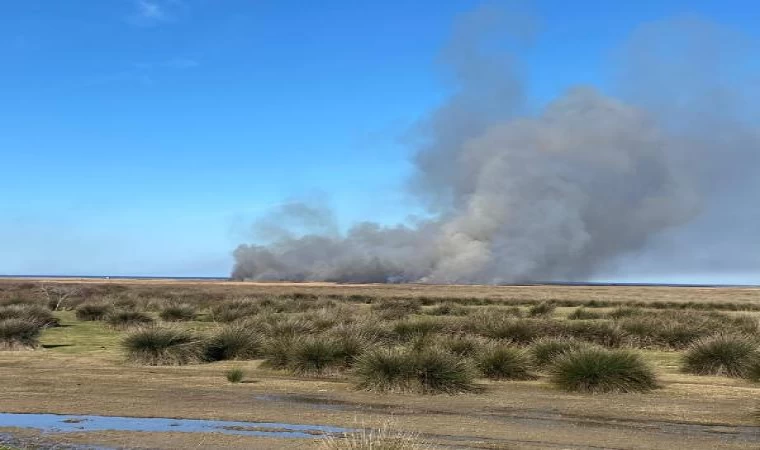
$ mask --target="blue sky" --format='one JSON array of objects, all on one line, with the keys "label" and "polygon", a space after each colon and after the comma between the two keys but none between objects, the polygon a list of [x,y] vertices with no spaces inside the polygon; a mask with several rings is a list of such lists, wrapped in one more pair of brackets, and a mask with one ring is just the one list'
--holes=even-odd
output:
[{"label": "blue sky", "polygon": [[[72,1],[27,0],[0,4],[0,87],[0,274],[76,274],[216,276],[229,274],[231,249],[248,239],[248,223],[287,198],[318,198],[332,205],[343,225],[362,218],[395,223],[417,209],[402,189],[411,169],[408,149],[398,139],[422,116],[444,100],[449,91],[435,59],[457,15],[479,4],[473,1],[362,2],[341,0],[319,2],[283,0],[94,0]],[[605,84],[605,68],[614,51],[639,24],[680,14],[698,14],[752,33],[760,8],[750,1],[555,1],[524,2],[538,19],[540,34],[530,53],[525,55],[531,96],[538,105],[575,83]]]}]

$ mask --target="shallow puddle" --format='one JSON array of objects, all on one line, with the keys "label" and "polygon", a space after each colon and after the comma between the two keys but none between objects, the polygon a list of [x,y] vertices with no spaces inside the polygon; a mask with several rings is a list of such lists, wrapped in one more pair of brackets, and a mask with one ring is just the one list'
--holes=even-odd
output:
[{"label": "shallow puddle", "polygon": [[353,432],[351,429],[328,426],[279,423],[225,421],[215,420],[123,417],[82,415],[0,413],[0,427],[35,428],[44,432],[55,433],[98,431],[170,432],[207,433],[213,432],[225,434],[287,438],[312,438],[324,435],[333,435]]}]

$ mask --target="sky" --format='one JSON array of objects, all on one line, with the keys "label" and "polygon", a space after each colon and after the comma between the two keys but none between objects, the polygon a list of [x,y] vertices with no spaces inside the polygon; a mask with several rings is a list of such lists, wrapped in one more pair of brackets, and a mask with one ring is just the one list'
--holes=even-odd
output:
[{"label": "sky", "polygon": [[[0,3],[0,268],[0,274],[227,276],[232,264],[231,251],[240,243],[250,240],[250,223],[289,199],[309,199],[332,206],[342,227],[365,218],[392,224],[421,211],[403,188],[412,170],[409,146],[403,138],[420,119],[452,92],[437,58],[457,17],[481,3],[473,1],[391,0],[385,2],[262,0],[84,0],[75,2],[29,0]],[[642,23],[680,15],[700,15],[753,35],[760,7],[752,1],[549,1],[515,2],[536,17],[537,36],[525,58],[530,95],[537,107],[576,83],[588,83],[605,89],[608,63],[621,43]],[[717,279],[676,274],[618,279],[622,281],[753,282],[751,275],[736,272]]]}]

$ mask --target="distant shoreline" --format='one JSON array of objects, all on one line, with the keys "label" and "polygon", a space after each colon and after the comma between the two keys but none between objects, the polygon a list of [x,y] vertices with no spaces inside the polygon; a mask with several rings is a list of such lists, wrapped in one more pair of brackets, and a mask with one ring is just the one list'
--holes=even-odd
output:
[{"label": "distant shoreline", "polygon": [[[48,280],[62,279],[67,280],[120,280],[124,281],[135,280],[149,280],[158,281],[162,280],[173,281],[229,281],[244,282],[226,277],[218,277],[188,276],[184,277],[162,276],[158,275],[152,276],[121,276],[99,275],[0,275],[0,279]],[[710,284],[688,283],[657,283],[635,282],[545,282],[536,281],[528,283],[496,284],[491,286],[580,286],[593,286],[649,287],[684,287],[707,288],[760,288],[759,284]],[[305,282],[278,280],[258,281],[254,283],[279,283],[308,284],[313,282],[303,281]],[[352,283],[318,282],[316,283],[343,284],[349,285],[354,284],[426,284],[424,283]]]}]

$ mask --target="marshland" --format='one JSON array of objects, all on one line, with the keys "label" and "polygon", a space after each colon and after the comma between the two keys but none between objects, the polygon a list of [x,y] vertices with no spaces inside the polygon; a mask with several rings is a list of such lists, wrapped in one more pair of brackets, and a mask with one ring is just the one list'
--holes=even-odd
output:
[{"label": "marshland", "polygon": [[[241,422],[256,433],[182,432],[176,429],[134,430],[86,428],[52,431],[42,426],[4,427],[0,418],[0,436],[11,445],[95,445],[103,447],[318,448],[376,448],[380,441],[392,448],[758,448],[760,442],[760,290],[755,288],[713,288],[625,286],[462,286],[146,280],[5,280],[0,281],[0,413],[28,413],[136,418],[195,419]],[[281,424],[274,431],[309,426],[312,434],[267,434],[271,423]]]}]

